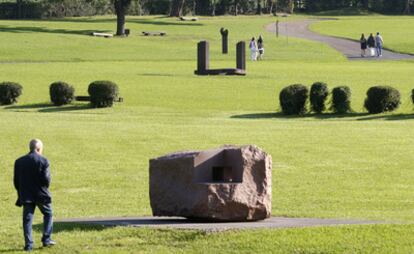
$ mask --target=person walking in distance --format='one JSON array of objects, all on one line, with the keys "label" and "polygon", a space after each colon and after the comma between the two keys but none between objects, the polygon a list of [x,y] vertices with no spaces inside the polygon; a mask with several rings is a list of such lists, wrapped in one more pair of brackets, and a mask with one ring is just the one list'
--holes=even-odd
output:
[{"label": "person walking in distance", "polygon": [[377,53],[377,57],[382,57],[382,51],[383,43],[383,39],[379,32],[377,32],[377,34],[375,38],[376,47]]},{"label": "person walking in distance", "polygon": [[258,52],[259,54],[257,59],[259,60],[263,60],[264,50],[263,37],[260,35],[257,41]]},{"label": "person walking in distance", "polygon": [[368,38],[367,43],[367,44],[369,51],[371,57],[374,57],[375,55],[375,40],[373,35],[372,32]]},{"label": "person walking in distance", "polygon": [[255,38],[253,37],[250,42],[249,46],[251,53],[251,59],[252,61],[256,61],[257,59],[257,46]]},{"label": "person walking in distance", "polygon": [[51,202],[51,195],[48,189],[51,181],[50,170],[50,162],[42,155],[43,151],[43,144],[41,140],[37,139],[32,139],[29,144],[30,152],[26,155],[21,157],[15,161],[14,170],[14,185],[18,195],[17,206],[23,207],[23,227],[25,244],[24,249],[26,251],[32,251],[34,243],[32,237],[32,225],[35,209],[37,206],[43,215],[43,234],[42,239],[43,247],[52,246],[56,244],[51,238],[53,227],[53,216]]},{"label": "person walking in distance", "polygon": [[366,39],[364,34],[362,34],[360,39],[361,51],[361,57],[365,57],[366,53],[367,45],[367,39]]}]

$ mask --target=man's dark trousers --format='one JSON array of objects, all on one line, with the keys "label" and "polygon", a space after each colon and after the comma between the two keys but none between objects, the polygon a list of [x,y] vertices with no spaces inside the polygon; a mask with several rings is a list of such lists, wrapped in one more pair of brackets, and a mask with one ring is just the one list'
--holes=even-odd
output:
[{"label": "man's dark trousers", "polygon": [[32,228],[32,224],[36,205],[43,214],[43,231],[42,242],[47,243],[51,240],[51,236],[53,228],[53,222],[52,217],[53,215],[51,203],[45,204],[28,203],[23,205],[23,226],[25,242],[25,247],[30,249],[33,247]]}]

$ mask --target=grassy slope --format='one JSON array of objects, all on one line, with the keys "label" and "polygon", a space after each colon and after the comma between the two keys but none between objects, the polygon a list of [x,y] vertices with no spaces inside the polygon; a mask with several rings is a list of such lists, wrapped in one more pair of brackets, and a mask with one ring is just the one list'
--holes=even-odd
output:
[{"label": "grassy slope", "polygon": [[367,36],[371,33],[375,34],[376,32],[380,32],[384,39],[384,47],[400,52],[414,54],[414,28],[413,30],[414,23],[414,17],[410,16],[395,16],[391,18],[387,16],[382,16],[379,15],[370,17],[371,16],[340,17],[339,20],[332,20],[320,22],[312,25],[312,30],[325,34],[359,40],[362,32]]},{"label": "grassy slope", "polygon": [[[40,137],[46,143],[46,154],[53,164],[53,191],[56,217],[149,215],[147,162],[149,158],[177,150],[208,148],[230,143],[240,144],[255,143],[273,155],[274,161],[273,215],[315,217],[360,218],[414,223],[412,196],[414,192],[412,159],[414,116],[408,96],[414,80],[411,74],[413,62],[348,62],[333,50],[320,44],[290,38],[287,45],[285,38],[276,39],[261,28],[274,19],[249,17],[235,19],[228,17],[202,20],[198,23],[180,23],[171,19],[150,17],[129,19],[128,25],[135,34],[127,39],[106,39],[89,37],[81,34],[97,29],[107,31],[114,28],[114,19],[106,17],[98,19],[70,19],[58,21],[1,21],[0,79],[18,81],[24,85],[24,93],[18,106],[0,108],[0,135],[2,147],[0,151],[3,173],[0,177],[0,252],[21,248],[20,210],[13,206],[15,195],[11,182],[13,160],[26,151],[26,142],[33,137]],[[180,251],[197,252],[208,247],[211,252],[231,252],[272,251],[301,253],[340,252],[408,252],[413,250],[412,241],[414,226],[372,226],[222,233],[218,235],[205,235],[193,232],[117,228],[109,229],[57,225],[55,238],[62,244],[49,252],[157,252]],[[325,80],[332,86],[346,84],[354,90],[353,107],[358,113],[344,118],[327,115],[323,117],[286,118],[275,114],[278,91],[285,85],[298,82],[308,84],[317,80]],[[192,74],[195,64],[195,43],[201,39],[210,39],[213,66],[234,66],[234,50],[231,46],[230,56],[220,56],[218,29],[222,26],[229,27],[231,43],[263,32],[266,42],[266,62],[248,63],[249,76],[243,77],[197,77]],[[74,84],[78,94],[85,94],[89,82],[97,79],[108,79],[118,82],[125,102],[110,109],[90,110],[79,104],[62,108],[48,107],[48,84],[56,80],[64,80]],[[399,88],[403,95],[403,105],[396,113],[371,116],[362,114],[363,95],[368,87],[378,83],[390,84]],[[136,36],[142,30],[166,30],[170,35],[164,38]]]}]

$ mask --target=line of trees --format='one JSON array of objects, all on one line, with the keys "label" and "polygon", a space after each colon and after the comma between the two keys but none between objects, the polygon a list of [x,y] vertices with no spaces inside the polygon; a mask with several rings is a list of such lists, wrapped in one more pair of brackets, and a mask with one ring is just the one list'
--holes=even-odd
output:
[{"label": "line of trees", "polygon": [[350,8],[360,8],[382,13],[395,14],[411,14],[414,10],[414,0],[42,0],[38,1],[32,0],[17,0],[13,3],[7,2],[0,3],[0,18],[29,18],[52,17],[79,16],[87,16],[113,13],[117,15],[117,35],[125,35],[125,18],[126,14],[133,15],[160,14],[169,15],[175,17],[186,15],[222,15],[255,14],[283,12],[291,13],[296,12],[316,12],[339,9]]},{"label": "line of trees", "polygon": [[[230,14],[237,15],[241,13],[246,14],[256,14],[280,12],[292,13],[296,11],[303,12],[315,12],[347,8],[360,8],[377,12],[391,14],[411,14],[414,10],[414,0],[140,0],[142,8],[146,11],[150,10],[155,11],[153,7],[154,2],[164,1],[164,5],[170,6],[170,16],[178,16],[187,14],[204,15],[219,15]],[[149,5],[150,9],[145,10]],[[165,9],[159,11],[165,11]]]},{"label": "line of trees", "polygon": [[[130,15],[162,14],[171,16],[194,15],[226,15],[275,13],[276,12],[285,12],[289,13],[298,12],[316,12],[339,9],[350,8],[360,8],[376,12],[390,14],[410,14],[414,12],[414,0],[15,0],[13,14],[19,18],[33,18],[26,14],[35,7],[38,7],[36,12],[42,12],[42,17],[83,16],[113,13],[118,14],[124,12]],[[4,17],[3,13],[11,6],[6,6],[9,2],[4,6],[0,6],[0,18]]]}]

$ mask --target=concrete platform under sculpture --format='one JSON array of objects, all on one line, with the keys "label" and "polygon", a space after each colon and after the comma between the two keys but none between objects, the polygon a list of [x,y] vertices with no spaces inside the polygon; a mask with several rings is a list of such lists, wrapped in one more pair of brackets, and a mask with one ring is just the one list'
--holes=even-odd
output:
[{"label": "concrete platform under sculpture", "polygon": [[181,152],[169,154],[155,159],[150,159],[150,202],[154,216],[174,216],[213,221],[253,221],[265,219],[271,217],[271,204],[272,160],[270,155],[254,145],[241,146],[243,147],[227,146],[217,149],[202,151]]}]

